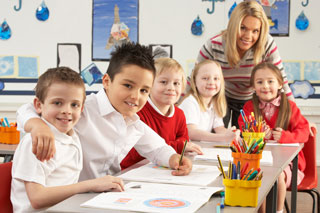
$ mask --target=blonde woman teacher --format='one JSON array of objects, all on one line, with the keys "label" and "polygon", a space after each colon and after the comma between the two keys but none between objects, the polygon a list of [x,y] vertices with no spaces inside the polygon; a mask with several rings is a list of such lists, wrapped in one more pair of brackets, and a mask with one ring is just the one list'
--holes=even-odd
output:
[{"label": "blonde woman teacher", "polygon": [[284,79],[283,89],[289,99],[294,100],[288,82],[278,50],[276,43],[269,33],[269,27],[268,20],[261,5],[255,1],[246,1],[239,4],[232,13],[228,24],[227,29],[212,37],[202,46],[197,59],[198,62],[208,59],[216,60],[220,63],[225,81],[225,90],[228,106],[227,114],[224,118],[224,123],[227,127],[231,118],[231,126],[235,126],[239,128],[237,121],[244,103],[252,98],[253,90],[250,86],[250,79],[252,68],[257,64],[264,62],[269,62],[275,65],[279,68]]}]

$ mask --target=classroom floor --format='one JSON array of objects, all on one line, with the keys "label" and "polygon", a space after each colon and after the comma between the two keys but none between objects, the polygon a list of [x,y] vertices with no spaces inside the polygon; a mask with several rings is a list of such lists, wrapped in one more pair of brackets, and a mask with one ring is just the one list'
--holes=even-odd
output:
[{"label": "classroom floor", "polygon": [[[309,194],[305,193],[298,193],[297,196],[297,212],[300,213],[311,213],[312,211],[312,198]],[[290,208],[291,193],[289,192],[287,192],[287,196],[286,197]],[[318,177],[318,184],[317,189],[320,193],[320,182]],[[318,175],[319,177],[320,173],[320,167],[317,167]],[[316,207],[317,209],[317,205],[316,203]],[[286,212],[285,210],[284,212]],[[317,213],[317,210],[316,211]]]}]

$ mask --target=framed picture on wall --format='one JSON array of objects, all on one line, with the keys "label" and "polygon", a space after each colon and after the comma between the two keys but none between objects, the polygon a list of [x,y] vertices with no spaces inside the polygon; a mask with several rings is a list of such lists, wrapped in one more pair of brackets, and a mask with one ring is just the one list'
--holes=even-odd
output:
[{"label": "framed picture on wall", "polygon": [[110,61],[110,54],[116,46],[129,41],[138,42],[138,27],[139,0],[93,0],[92,25],[92,61]]},{"label": "framed picture on wall", "polygon": [[151,52],[155,59],[156,58],[168,57],[172,58],[172,45],[164,44],[150,44],[149,47]]},{"label": "framed picture on wall", "polygon": [[289,31],[290,11],[290,0],[286,0],[278,1],[273,0],[271,1],[257,0],[262,6],[268,18],[269,23],[270,27],[270,34],[273,36],[289,36]]}]

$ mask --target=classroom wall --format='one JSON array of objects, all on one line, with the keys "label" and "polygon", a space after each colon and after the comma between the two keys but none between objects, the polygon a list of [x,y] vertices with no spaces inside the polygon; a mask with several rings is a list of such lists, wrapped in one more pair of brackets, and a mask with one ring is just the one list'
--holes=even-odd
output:
[{"label": "classroom wall", "polygon": [[[92,19],[92,1],[84,0],[45,0],[50,12],[50,18],[45,22],[40,22],[35,19],[35,10],[43,0],[37,1],[22,1],[22,9],[16,12],[13,8],[19,1],[0,1],[0,24],[5,18],[12,30],[12,37],[6,41],[0,40],[0,56],[6,55],[21,56],[37,56],[39,61],[39,75],[49,67],[57,66],[57,43],[78,43],[82,45],[81,65],[82,69],[91,63]],[[143,44],[173,44],[173,57],[182,64],[187,74],[191,71],[190,67],[197,56],[199,49],[206,39],[222,30],[227,26],[228,20],[227,14],[231,6],[235,1],[216,2],[214,14],[207,14],[207,8],[211,9],[212,2],[207,1],[181,0],[139,0],[139,42]],[[309,1],[308,7],[302,7],[301,1],[291,0],[290,15],[290,37],[275,37],[279,50],[284,61],[295,60],[309,61],[311,60],[320,61],[320,30],[318,10],[320,6],[320,1]],[[15,111],[21,104],[32,101],[32,96],[0,96],[0,116],[8,116],[10,120],[15,120]],[[320,99],[296,100],[303,113],[310,121],[315,122],[320,130]],[[305,31],[300,31],[295,28],[295,20],[303,9],[310,22],[309,28]],[[202,36],[195,36],[191,34],[191,24],[198,14],[206,27]],[[95,62],[102,72],[106,71],[109,62]],[[100,84],[86,89],[95,90],[100,89]],[[318,164],[320,164],[320,150],[319,145],[317,149],[318,157]],[[15,84],[15,88],[24,88],[25,84]],[[320,93],[317,87],[315,92]]]}]

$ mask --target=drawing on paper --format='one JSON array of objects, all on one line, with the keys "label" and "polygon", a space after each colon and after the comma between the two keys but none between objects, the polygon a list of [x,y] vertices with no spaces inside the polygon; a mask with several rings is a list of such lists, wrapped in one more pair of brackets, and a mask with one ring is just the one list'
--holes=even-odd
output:
[{"label": "drawing on paper", "polygon": [[114,202],[116,203],[114,204],[126,204],[133,199],[129,198],[120,198]]},{"label": "drawing on paper", "polygon": [[170,168],[163,166],[155,165],[151,167],[155,169],[169,170],[170,170]]},{"label": "drawing on paper", "polygon": [[295,80],[301,80],[301,69],[302,71],[301,63],[299,62],[283,62],[285,73],[286,71],[288,81],[291,82]]},{"label": "drawing on paper", "polygon": [[152,199],[144,201],[144,205],[149,206],[147,207],[162,208],[171,209],[184,208],[190,205],[190,202],[188,201],[175,199],[167,198],[154,198],[156,199]]},{"label": "drawing on paper", "polygon": [[38,78],[39,75],[38,70],[38,59],[35,57],[25,57],[19,56],[18,59],[18,65],[19,69],[18,77],[21,78]]},{"label": "drawing on paper", "polygon": [[14,57],[12,56],[2,56],[4,57],[0,57],[0,76],[3,77],[8,76],[12,76],[14,73]]}]

